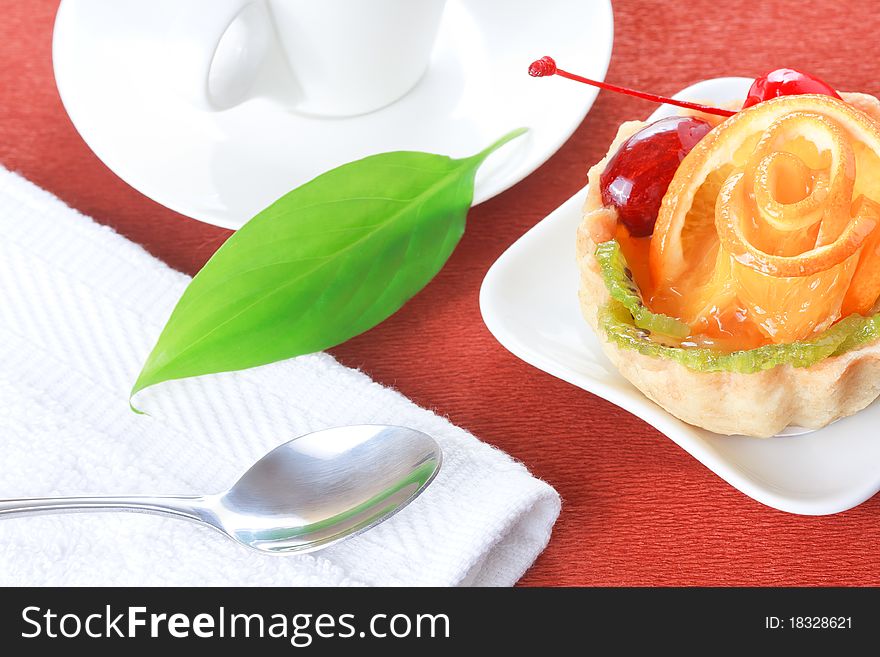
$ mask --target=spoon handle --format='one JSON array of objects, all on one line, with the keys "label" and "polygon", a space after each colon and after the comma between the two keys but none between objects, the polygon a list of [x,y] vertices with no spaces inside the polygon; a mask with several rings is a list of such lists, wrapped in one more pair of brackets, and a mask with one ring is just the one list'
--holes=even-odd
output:
[{"label": "spoon handle", "polygon": [[199,521],[210,521],[211,513],[207,507],[205,497],[195,496],[121,496],[119,497],[81,497],[31,498],[0,500],[0,518],[13,517],[30,514],[56,514],[63,513],[123,511],[164,514]]}]

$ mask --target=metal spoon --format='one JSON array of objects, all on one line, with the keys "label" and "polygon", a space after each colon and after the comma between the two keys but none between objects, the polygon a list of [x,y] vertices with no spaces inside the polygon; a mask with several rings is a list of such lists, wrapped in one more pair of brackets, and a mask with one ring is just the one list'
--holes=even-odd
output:
[{"label": "metal spoon", "polygon": [[431,437],[419,431],[401,426],[359,425],[323,430],[296,438],[274,449],[258,461],[228,491],[208,496],[173,496],[79,497],[0,500],[0,518],[29,514],[122,511],[165,514],[205,523],[244,545],[269,553],[307,552],[321,548],[371,528],[387,519],[417,497],[431,482],[440,468],[442,457],[441,449]]}]

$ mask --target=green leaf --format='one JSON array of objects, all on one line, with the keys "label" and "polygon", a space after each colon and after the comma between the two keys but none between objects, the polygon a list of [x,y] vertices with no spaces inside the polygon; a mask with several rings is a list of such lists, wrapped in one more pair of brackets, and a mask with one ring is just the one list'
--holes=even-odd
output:
[{"label": "green leaf", "polygon": [[392,315],[438,273],[461,238],[472,199],[476,170],[490,153],[526,131],[522,129],[511,132],[480,153],[462,160],[420,152],[392,152],[372,156],[330,170],[282,197],[253,218],[228,239],[190,283],[170,317],[131,391],[131,397],[148,386],[174,379],[244,369],[330,348],[366,331]]}]

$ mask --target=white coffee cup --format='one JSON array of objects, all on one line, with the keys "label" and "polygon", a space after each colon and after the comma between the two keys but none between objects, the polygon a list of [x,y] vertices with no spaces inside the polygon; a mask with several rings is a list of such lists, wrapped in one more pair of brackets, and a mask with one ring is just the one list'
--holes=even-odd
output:
[{"label": "white coffee cup", "polygon": [[370,112],[398,100],[414,87],[426,70],[446,0],[181,0],[176,3],[163,47],[166,64],[162,75],[179,94],[202,109],[216,111],[228,109],[256,96],[270,96],[299,112],[327,116],[350,116]]}]

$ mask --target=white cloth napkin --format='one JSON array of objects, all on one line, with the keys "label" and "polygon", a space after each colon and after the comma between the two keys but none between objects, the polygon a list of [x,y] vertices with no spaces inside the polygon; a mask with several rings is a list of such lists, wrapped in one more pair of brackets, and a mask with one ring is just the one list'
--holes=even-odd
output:
[{"label": "white cloth napkin", "polygon": [[561,505],[556,492],[507,455],[323,353],[246,371],[166,384],[144,392],[138,402],[151,416],[135,415],[129,408],[126,393],[188,280],[108,228],[96,224],[21,177],[0,167],[0,498],[106,494],[203,494],[224,490],[257,458],[273,447],[297,435],[332,426],[361,423],[386,423],[412,426],[433,435],[444,449],[444,463],[438,478],[421,497],[390,520],[364,534],[315,554],[292,556],[263,556],[236,544],[208,528],[167,517],[125,513],[19,517],[0,520],[0,585],[513,585],[545,547]]}]

